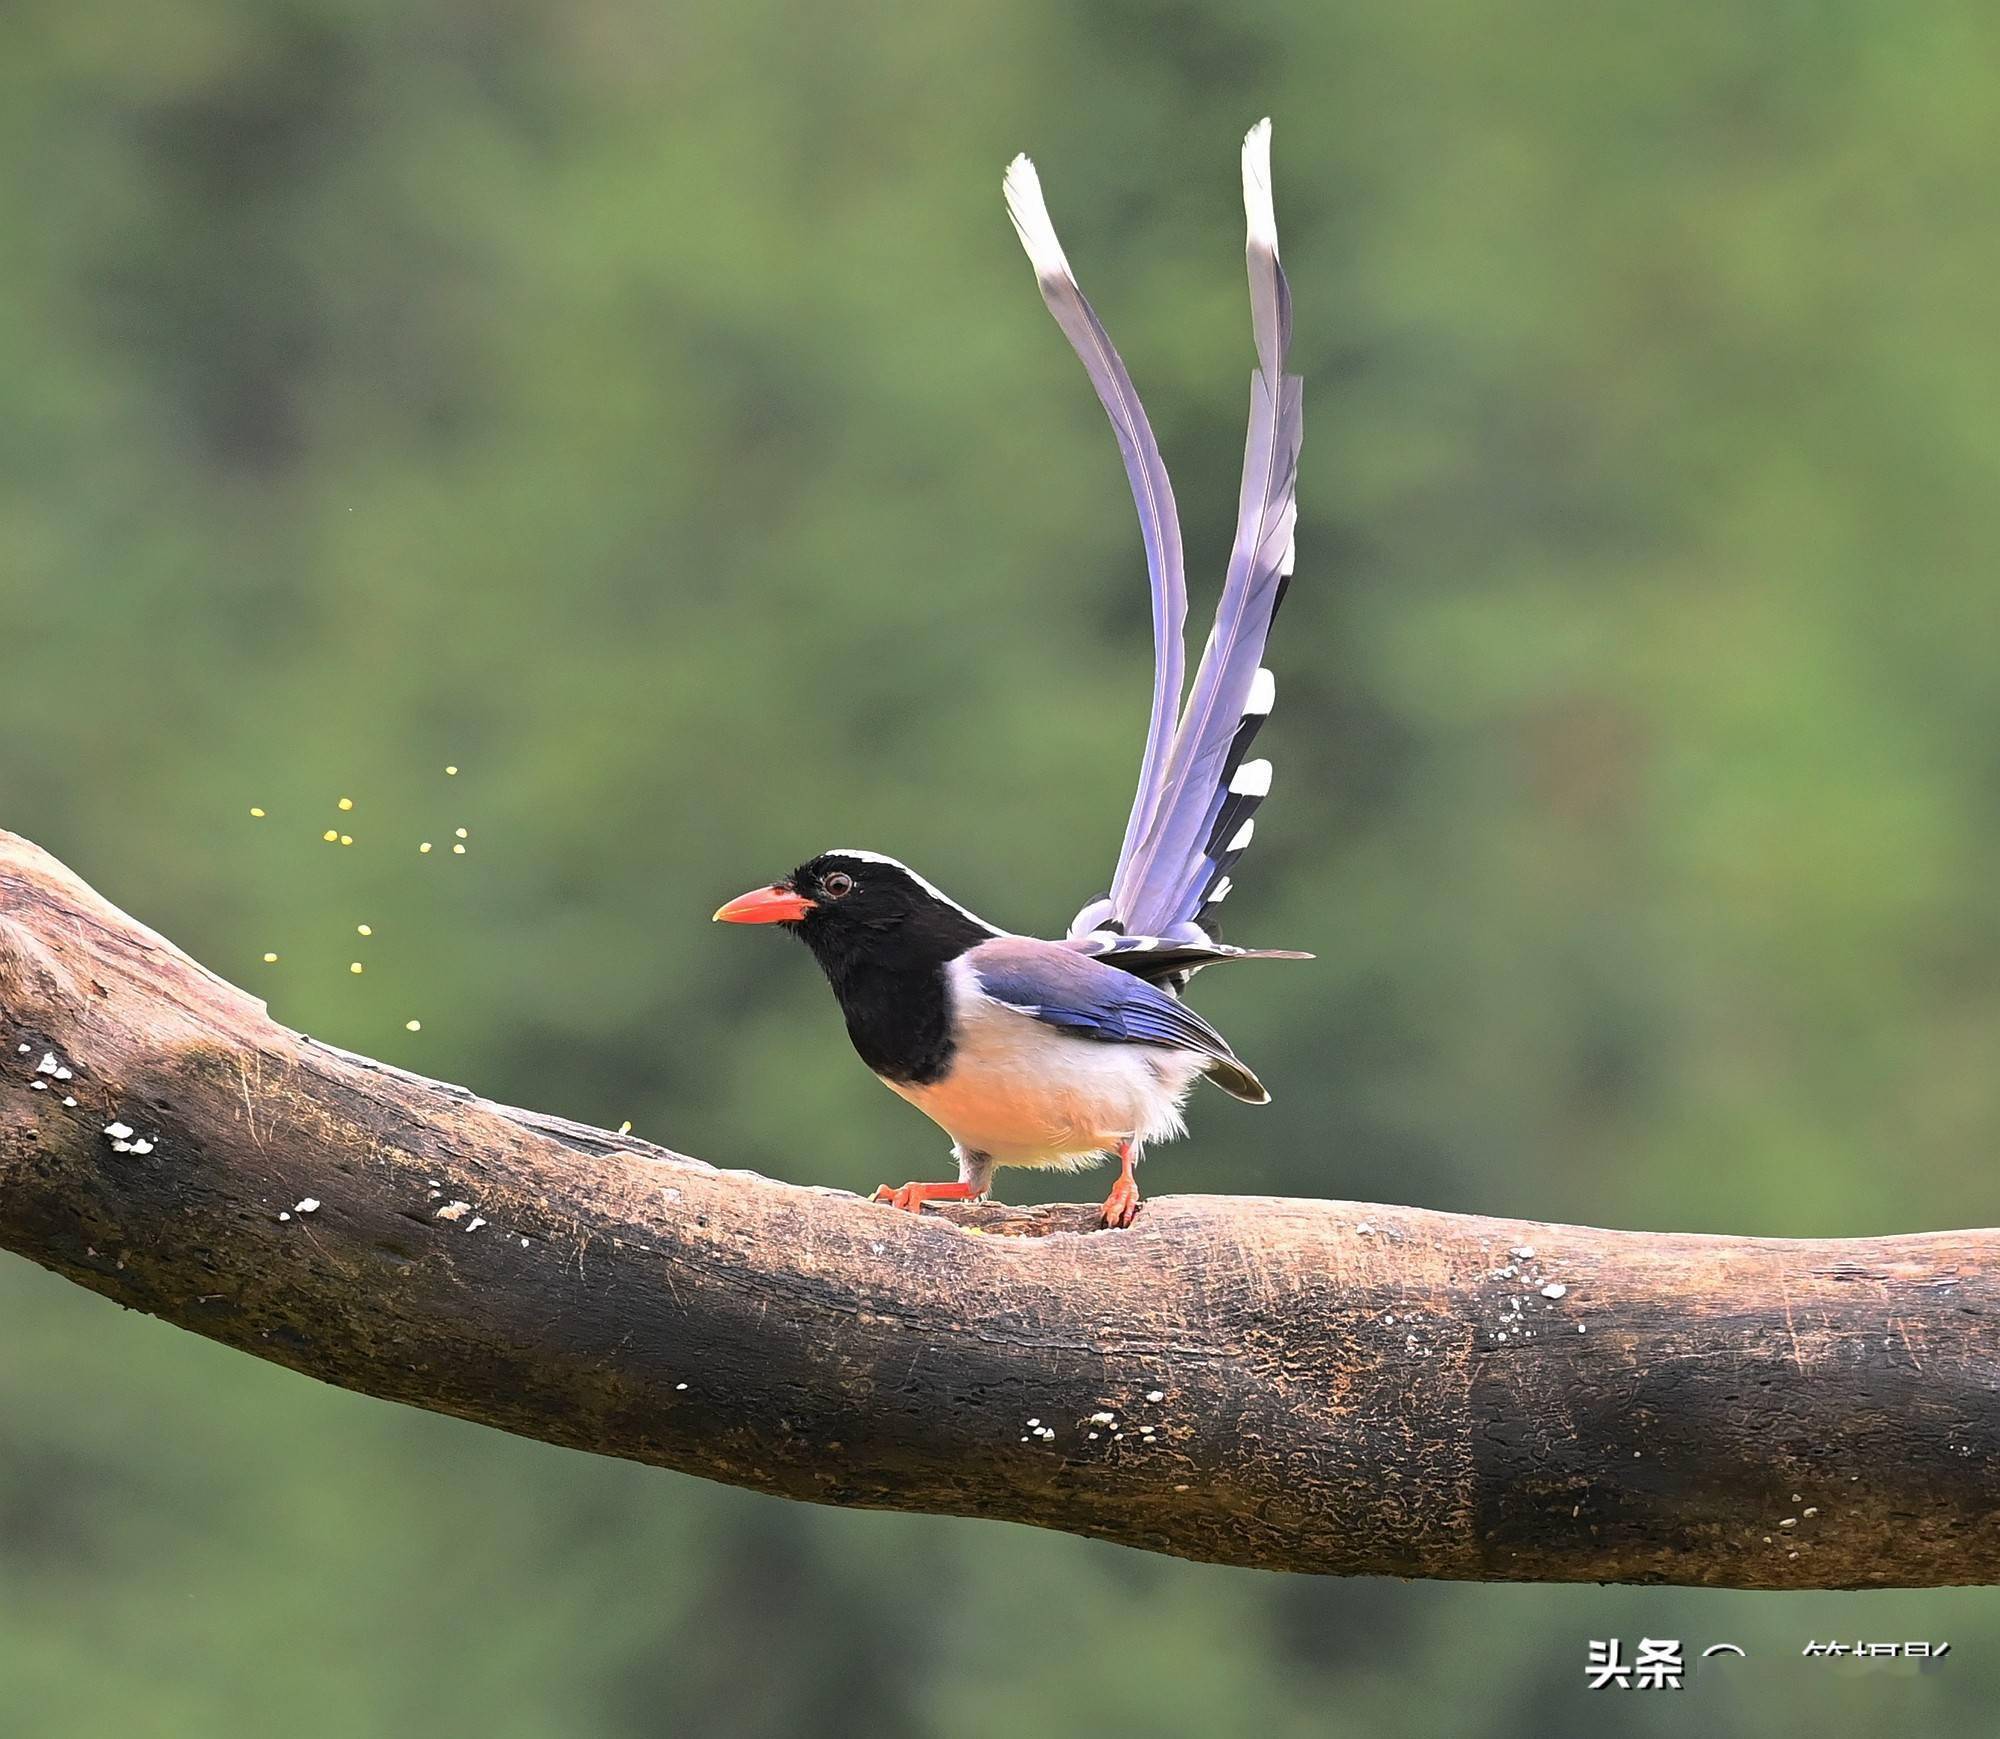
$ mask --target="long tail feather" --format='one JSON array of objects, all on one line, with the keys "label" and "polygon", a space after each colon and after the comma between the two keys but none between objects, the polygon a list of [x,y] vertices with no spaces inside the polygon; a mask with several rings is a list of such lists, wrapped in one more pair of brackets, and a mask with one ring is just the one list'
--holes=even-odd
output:
[{"label": "long tail feather", "polygon": [[1289,285],[1280,266],[1270,159],[1271,122],[1267,116],[1248,132],[1244,142],[1242,164],[1246,225],[1246,260],[1249,280],[1253,324],[1260,369],[1268,381],[1281,378],[1291,339],[1292,318]]},{"label": "long tail feather", "polygon": [[1302,437],[1302,382],[1282,373],[1290,339],[1290,294],[1278,255],[1270,170],[1270,126],[1265,120],[1245,137],[1243,159],[1247,263],[1258,368],[1252,379],[1250,417],[1235,541],[1217,617],[1177,726],[1151,823],[1113,882],[1109,903],[1117,922],[1128,931],[1171,935],[1228,895],[1228,868],[1248,843],[1250,812],[1269,789],[1269,763],[1243,761],[1244,752],[1270,706],[1273,684],[1260,665],[1271,622],[1292,574],[1297,461]]},{"label": "long tail feather", "polygon": [[1137,509],[1149,575],[1155,654],[1155,676],[1151,715],[1137,790],[1120,850],[1120,875],[1152,824],[1165,776],[1184,680],[1183,632],[1187,605],[1181,537],[1175,501],[1165,464],[1128,372],[1072,272],[1049,217],[1035,166],[1022,154],[1008,168],[1003,185],[1010,216],[1034,269],[1043,298],[1084,366],[1114,429]]}]

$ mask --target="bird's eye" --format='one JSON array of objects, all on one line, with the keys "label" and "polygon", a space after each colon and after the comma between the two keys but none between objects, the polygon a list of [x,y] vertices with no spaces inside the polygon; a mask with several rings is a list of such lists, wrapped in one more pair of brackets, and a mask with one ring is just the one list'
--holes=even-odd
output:
[{"label": "bird's eye", "polygon": [[843,898],[853,890],[854,883],[851,877],[843,872],[835,871],[822,878],[822,889],[827,896],[834,899]]}]

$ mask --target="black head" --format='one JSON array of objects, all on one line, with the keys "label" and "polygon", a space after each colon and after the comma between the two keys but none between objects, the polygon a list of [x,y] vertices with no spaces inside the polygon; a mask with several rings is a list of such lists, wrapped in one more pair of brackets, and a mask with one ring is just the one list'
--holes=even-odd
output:
[{"label": "black head", "polygon": [[997,932],[902,864],[875,853],[835,849],[812,858],[781,881],[732,900],[714,915],[719,921],[775,924],[797,934],[813,952],[835,993],[857,1052],[876,1074],[895,1082],[924,1082],[943,1078],[955,1050],[946,964]]},{"label": "black head", "polygon": [[997,932],[901,863],[875,853],[842,849],[820,853],[774,885],[743,895],[714,914],[720,922],[775,923],[799,936],[836,980],[845,968],[863,960],[889,968],[937,967]]}]

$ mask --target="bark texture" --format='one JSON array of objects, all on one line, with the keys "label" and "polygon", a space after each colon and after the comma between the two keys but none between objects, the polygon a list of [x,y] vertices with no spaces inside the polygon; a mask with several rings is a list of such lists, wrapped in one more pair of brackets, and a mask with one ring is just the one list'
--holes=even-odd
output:
[{"label": "bark texture", "polygon": [[1616,1580],[1798,1589],[2000,1581],[2000,1233],[1975,1231],[1849,1241],[1792,1241],[1618,1232],[1305,1199],[1152,1199],[1130,1231],[1097,1233],[1091,1209],[964,1207],[914,1220],[842,1192],[795,1187],[487,1100],[312,1041],[112,907],[35,846],[0,832],[0,1245],[131,1307],[328,1382],[548,1440],[811,1501],[1005,1518],[1194,1558],[1288,1570],[1483,1579]]}]

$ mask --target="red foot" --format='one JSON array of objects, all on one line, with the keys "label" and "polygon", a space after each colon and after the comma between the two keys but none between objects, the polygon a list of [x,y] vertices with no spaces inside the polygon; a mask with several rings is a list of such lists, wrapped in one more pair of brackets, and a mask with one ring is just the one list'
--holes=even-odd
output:
[{"label": "red foot", "polygon": [[976,1186],[962,1182],[910,1182],[898,1188],[886,1185],[880,1186],[873,1196],[874,1201],[887,1203],[896,1209],[920,1214],[926,1201],[973,1199],[980,1193]]},{"label": "red foot", "polygon": [[1130,1227],[1142,1203],[1134,1172],[1135,1159],[1130,1144],[1121,1144],[1118,1151],[1121,1162],[1121,1171],[1101,1209],[1100,1224],[1106,1228]]}]

